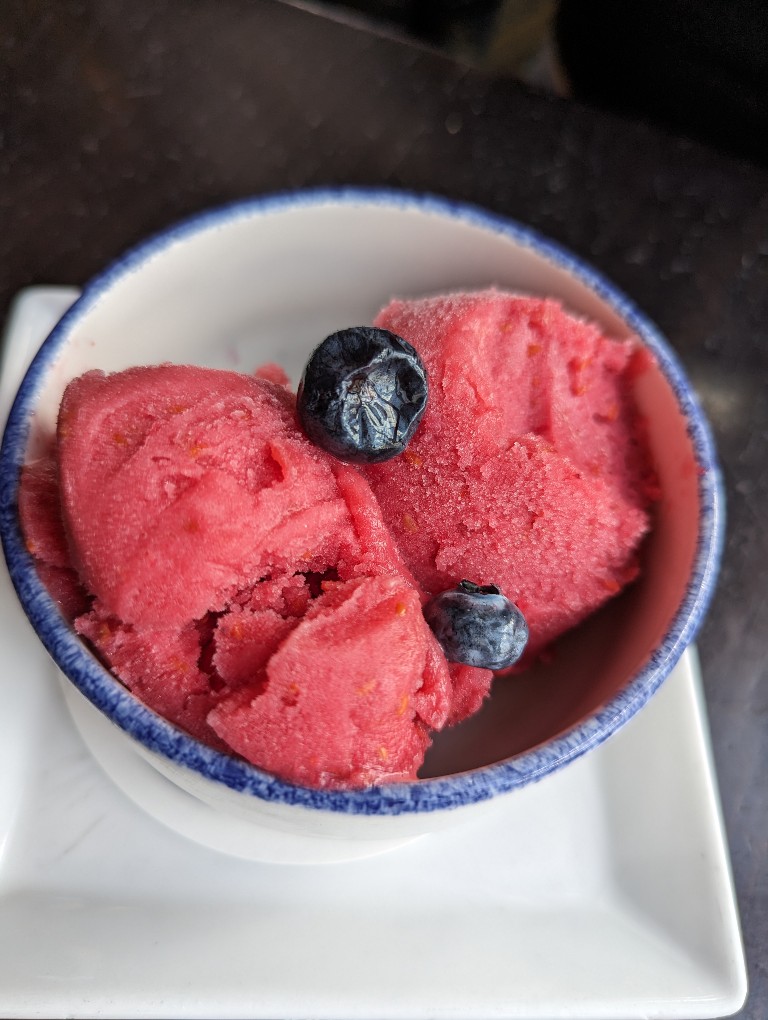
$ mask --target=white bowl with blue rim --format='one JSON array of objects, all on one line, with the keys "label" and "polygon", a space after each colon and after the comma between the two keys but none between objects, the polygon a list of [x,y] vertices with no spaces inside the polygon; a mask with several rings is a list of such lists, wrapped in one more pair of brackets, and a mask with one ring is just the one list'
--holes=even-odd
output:
[{"label": "white bowl with blue rim", "polygon": [[[197,841],[240,856],[286,862],[337,860],[369,855],[470,817],[491,804],[508,804],[518,789],[548,776],[602,743],[632,717],[661,685],[695,635],[708,606],[718,571],[723,529],[721,484],[710,432],[686,375],[670,346],[632,302],[589,265],[533,231],[487,212],[428,196],[352,188],[300,192],[241,201],[185,220],[133,249],[92,280],[45,341],[23,380],[9,417],[0,457],[0,528],[8,567],[22,605],[60,672],[71,715],[94,755],[121,788],[155,817]],[[636,334],[654,354],[657,368],[638,377],[636,399],[649,424],[649,435],[662,493],[642,555],[642,576],[634,585],[561,641],[555,660],[498,685],[478,715],[437,737],[418,781],[350,791],[308,789],[290,783],[203,745],[146,708],[109,673],[64,620],[39,578],[22,538],[17,509],[20,468],[55,422],[62,391],[71,379],[89,369],[115,370],[165,361],[250,371],[265,361],[279,362],[297,382],[309,351],[330,331],[369,321],[389,299],[492,286],[560,299],[569,310],[591,319],[616,338]]]}]

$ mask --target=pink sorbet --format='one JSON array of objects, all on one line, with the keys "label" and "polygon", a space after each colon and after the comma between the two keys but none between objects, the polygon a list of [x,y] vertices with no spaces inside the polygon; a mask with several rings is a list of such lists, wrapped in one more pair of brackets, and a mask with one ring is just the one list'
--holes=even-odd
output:
[{"label": "pink sorbet", "polygon": [[55,573],[54,597],[110,668],[147,705],[203,741],[238,754],[288,780],[319,787],[354,787],[416,777],[432,732],[476,709],[489,689],[490,672],[447,663],[421,613],[421,594],[391,539],[371,490],[361,475],[310,444],[296,426],[293,395],[279,382],[207,369],[166,365],[132,369],[112,375],[89,371],[68,385],[60,409],[57,438],[46,456],[23,470],[20,509],[30,551],[39,558],[44,579]]},{"label": "pink sorbet", "polygon": [[353,469],[312,445],[296,426],[295,399],[279,366],[269,366],[255,377],[200,368],[163,365],[110,374],[88,372],[68,385],[47,453],[23,470],[20,511],[29,549],[61,610],[126,686],[155,711],[214,747],[233,752],[287,780],[318,787],[355,787],[416,777],[432,732],[476,712],[489,690],[491,672],[448,663],[420,612],[424,599],[463,580],[496,585],[524,611],[531,634],[526,663],[633,579],[655,489],[643,425],[632,401],[633,380],[651,357],[635,340],[614,341],[551,301],[490,291],[391,303],[375,321],[413,344],[427,367],[430,395],[423,421],[404,455],[381,464]]},{"label": "pink sorbet", "polygon": [[402,457],[362,469],[379,501],[385,519],[410,570],[427,593],[438,593],[465,578],[480,584],[494,583],[525,612],[530,631],[526,663],[564,631],[574,626],[638,574],[637,548],[649,525],[647,506],[655,494],[642,421],[632,402],[632,381],[650,357],[636,340],[609,340],[596,326],[567,314],[557,302],[493,291],[391,302],[374,323],[399,335],[416,347],[428,371],[429,402],[419,429]]}]

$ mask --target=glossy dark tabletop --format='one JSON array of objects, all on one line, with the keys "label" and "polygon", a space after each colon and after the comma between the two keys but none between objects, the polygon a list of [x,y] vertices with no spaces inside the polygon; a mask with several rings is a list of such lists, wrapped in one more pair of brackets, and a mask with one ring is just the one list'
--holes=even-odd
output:
[{"label": "glossy dark tabletop", "polygon": [[716,760],[749,964],[751,990],[743,1020],[768,1018],[768,486],[768,399],[768,171],[679,138],[548,95],[535,94],[509,79],[489,78],[421,48],[270,0],[101,0],[81,3],[8,0],[0,8],[3,83],[0,92],[0,310],[3,316],[16,290],[33,283],[80,284],[127,246],[188,212],[241,196],[309,185],[344,183],[382,184],[432,192],[481,205],[529,224],[586,257],[616,282],[656,321],[684,361],[713,424],[724,471],[728,502],[728,535],[719,590],[698,639]]}]

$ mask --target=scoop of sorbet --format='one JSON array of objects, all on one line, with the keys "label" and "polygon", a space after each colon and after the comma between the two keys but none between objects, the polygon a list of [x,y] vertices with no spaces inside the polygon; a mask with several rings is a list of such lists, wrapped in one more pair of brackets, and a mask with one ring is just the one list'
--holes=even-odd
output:
[{"label": "scoop of sorbet", "polygon": [[381,464],[360,466],[380,502],[384,518],[409,568],[423,588],[433,595],[455,586],[462,578],[491,579],[524,613],[530,632],[526,663],[563,632],[578,623],[637,575],[637,548],[649,525],[647,507],[656,490],[642,420],[632,401],[633,379],[650,357],[635,339],[612,341],[595,326],[567,314],[555,301],[490,291],[393,302],[378,315],[375,324],[401,335],[420,353],[430,380],[430,400],[420,426],[403,457]]},{"label": "scoop of sorbet", "polygon": [[490,672],[447,663],[421,613],[421,594],[390,537],[369,486],[357,472],[312,445],[297,427],[294,398],[284,386],[259,378],[199,368],[167,365],[134,369],[111,375],[91,371],[68,385],[60,409],[57,442],[23,473],[21,512],[30,547],[49,574],[70,579],[79,599],[60,602],[77,629],[128,688],[163,716],[214,747],[236,753],[286,779],[313,786],[350,787],[416,777],[432,732],[476,709],[488,691]]}]

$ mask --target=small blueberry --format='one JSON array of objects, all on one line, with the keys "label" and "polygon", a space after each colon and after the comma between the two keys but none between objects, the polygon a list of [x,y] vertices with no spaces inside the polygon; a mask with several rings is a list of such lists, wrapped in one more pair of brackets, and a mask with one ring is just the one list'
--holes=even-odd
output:
[{"label": "small blueberry", "polygon": [[312,353],[305,369],[297,394],[297,409],[302,428],[310,440],[338,458],[355,463],[375,463],[390,459],[403,451],[411,439],[425,410],[427,399],[427,379],[425,369],[415,349],[407,342],[389,331],[373,327],[352,327],[329,335]]},{"label": "small blueberry", "polygon": [[528,639],[528,627],[524,616],[514,603],[505,597],[495,585],[479,585],[463,579],[455,589],[441,592],[424,605],[424,617],[441,645],[448,661],[494,670],[508,669],[521,657]]}]

